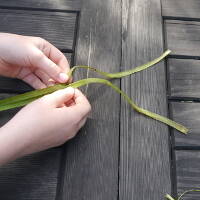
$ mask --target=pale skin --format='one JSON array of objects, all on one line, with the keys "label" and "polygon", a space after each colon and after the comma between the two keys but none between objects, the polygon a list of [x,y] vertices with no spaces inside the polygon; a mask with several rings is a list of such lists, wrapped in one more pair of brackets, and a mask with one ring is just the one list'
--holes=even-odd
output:
[{"label": "pale skin", "polygon": [[[61,145],[76,135],[79,130],[85,123],[88,115],[91,110],[90,104],[85,96],[77,89],[70,88],[60,90],[45,96],[31,103],[23,108],[8,122],[4,126],[0,128],[0,165],[3,165],[20,157]],[[31,85],[33,88],[38,89],[47,87],[56,83],[63,83],[67,82],[69,78],[65,75],[69,70],[69,65],[67,60],[63,54],[55,47],[44,39],[35,37],[23,36],[5,33],[0,33],[0,75],[20,79]]]}]

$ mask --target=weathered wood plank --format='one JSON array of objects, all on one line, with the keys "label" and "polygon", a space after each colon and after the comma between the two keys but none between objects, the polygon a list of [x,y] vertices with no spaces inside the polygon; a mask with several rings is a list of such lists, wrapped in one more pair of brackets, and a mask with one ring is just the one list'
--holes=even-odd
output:
[{"label": "weathered wood plank", "polygon": [[45,0],[36,0],[32,1],[22,0],[17,1],[13,0],[1,0],[0,2],[0,6],[7,6],[14,7],[19,8],[17,7],[32,8],[37,8],[42,9],[40,8],[47,9],[55,9],[70,10],[75,11],[80,10],[81,6],[81,0]]},{"label": "weathered wood plank", "polygon": [[76,14],[72,13],[41,12],[37,11],[28,11],[20,10],[22,11],[10,10],[4,10],[0,9],[0,32],[6,32],[19,34],[24,35],[28,35],[42,37],[52,43],[57,47],[63,49],[72,49],[73,45],[74,33],[76,17]]},{"label": "weathered wood plank", "polygon": [[168,59],[169,78],[170,88],[169,95],[173,96],[184,97],[200,97],[200,61],[198,60],[175,59]]},{"label": "weathered wood plank", "polygon": [[[92,114],[91,114],[87,124],[81,131],[77,137],[66,145],[66,168],[63,177],[63,186],[60,195],[58,199],[67,199],[80,200],[80,198],[87,200],[117,199],[118,191],[118,164],[119,142],[119,122],[120,96],[110,88],[104,86],[90,85],[84,90],[92,105]],[[115,72],[120,70],[121,35],[121,0],[84,0],[81,17],[77,51],[77,56],[76,64],[84,64],[96,67],[104,71]],[[84,69],[77,74],[76,79],[92,75]],[[114,81],[115,84],[119,85],[119,81]]]},{"label": "weathered wood plank", "polygon": [[188,135],[186,136],[174,130],[173,130],[175,137],[175,145],[178,146],[200,146],[200,103],[188,103],[172,102],[171,105],[171,109],[172,115],[174,120],[186,126],[190,131]]},{"label": "weathered wood plank", "polygon": [[50,150],[28,156],[17,160],[11,163],[4,166],[0,167],[0,189],[1,199],[8,200],[17,200],[15,199],[22,200],[55,200],[57,185],[57,181],[60,159],[61,153],[59,148]]},{"label": "weathered wood plank", "polygon": [[24,82],[18,79],[14,79],[0,76],[0,92],[7,93],[22,93],[27,92],[33,90],[33,88]]},{"label": "weathered wood plank", "polygon": [[[163,194],[171,192],[170,169],[169,153],[168,134],[168,130],[167,126],[133,111],[130,106],[122,101],[121,112],[121,119],[120,156],[119,199],[128,200],[137,199],[144,200],[151,199],[158,200],[163,199]],[[163,50],[162,23],[160,1],[158,0],[134,0],[136,1],[123,0],[123,30],[122,66],[126,66],[125,69],[129,69],[151,60],[161,54]],[[164,63],[162,62],[156,67],[134,75],[130,78],[122,79],[122,89],[142,107],[163,115],[167,116],[166,89]]]},{"label": "weathered wood plank", "polygon": [[[200,175],[199,170],[200,156],[200,152],[198,151],[176,151],[176,157],[177,179],[177,183],[178,193],[181,193],[185,191],[186,190],[193,189],[200,186]],[[184,200],[190,200],[199,199],[200,197],[200,193],[198,192],[193,192],[184,197]]]},{"label": "weathered wood plank", "polygon": [[166,20],[166,35],[167,47],[173,51],[173,54],[183,55],[192,56],[200,56],[200,22],[195,22],[191,21],[191,22],[172,20]]},{"label": "weathered wood plank", "polygon": [[[0,127],[1,127],[11,119],[20,109],[21,108],[15,108],[17,109],[13,109],[5,111],[1,111],[0,114]],[[0,93],[0,99],[2,99],[10,97],[15,95],[16,94],[11,94],[13,95],[6,93]]]},{"label": "weathered wood plank", "polygon": [[163,16],[177,17],[190,18],[200,18],[200,11],[199,13],[200,7],[200,1],[198,0],[162,0],[162,12]]},{"label": "weathered wood plank", "polygon": [[[9,93],[7,92],[16,93],[22,93],[27,92],[33,90],[33,88],[24,82],[20,80],[16,79],[9,78],[0,76],[0,92]],[[69,54],[65,53],[64,55],[66,56],[70,65],[71,65],[71,54]]]}]

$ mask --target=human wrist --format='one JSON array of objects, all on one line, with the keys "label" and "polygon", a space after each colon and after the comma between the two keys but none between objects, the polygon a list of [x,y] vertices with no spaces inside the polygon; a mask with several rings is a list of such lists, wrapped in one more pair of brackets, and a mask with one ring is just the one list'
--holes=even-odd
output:
[{"label": "human wrist", "polygon": [[24,147],[24,143],[23,142],[18,136],[18,134],[16,130],[6,125],[5,125],[1,128],[0,129],[0,166],[16,159],[22,156],[23,156]]}]

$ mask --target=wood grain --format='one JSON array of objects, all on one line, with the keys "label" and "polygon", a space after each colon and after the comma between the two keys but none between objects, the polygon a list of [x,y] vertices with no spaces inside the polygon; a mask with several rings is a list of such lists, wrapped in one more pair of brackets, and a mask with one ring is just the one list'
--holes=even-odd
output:
[{"label": "wood grain", "polygon": [[186,136],[174,130],[173,130],[175,138],[175,145],[178,146],[200,146],[200,116],[200,103],[190,103],[176,102],[172,102],[171,105],[171,109],[172,115],[174,120],[184,125],[188,128],[189,128],[189,134]]},{"label": "wood grain", "polygon": [[194,60],[188,59],[190,60],[182,59],[168,59],[169,78],[170,88],[169,95],[173,96],[182,97],[200,97],[200,61],[198,60]]},{"label": "wood grain", "polygon": [[13,0],[1,0],[0,2],[0,6],[6,6],[18,8],[20,7],[29,8],[50,9],[58,9],[67,10],[76,11],[80,10],[81,6],[81,0],[45,0],[36,0],[32,1],[22,0],[17,1]]},{"label": "wood grain", "polygon": [[200,1],[198,0],[166,0],[162,0],[162,12],[163,16],[177,17],[190,18],[200,18],[200,12],[199,14],[200,6]]},{"label": "wood grain", "polygon": [[17,200],[15,199],[22,200],[54,200],[55,198],[57,186],[57,179],[60,160],[61,154],[60,149],[53,149],[47,151],[31,155],[17,160],[0,168],[0,189],[1,199],[8,200]]},{"label": "wood grain", "polygon": [[168,48],[172,50],[172,54],[184,55],[191,56],[195,56],[199,57],[200,55],[200,22],[187,21],[167,20],[166,21],[166,36],[167,48]]},{"label": "wood grain", "polygon": [[[121,131],[120,144],[119,197],[120,200],[128,200],[137,199],[144,200],[151,199],[158,200],[163,199],[164,194],[171,191],[170,169],[169,152],[168,130],[167,126],[133,111],[129,105],[122,100],[120,129]],[[122,45],[122,66],[127,66],[122,70],[131,68],[145,63],[159,56],[163,51],[162,23],[160,1],[158,0],[137,0],[133,1],[127,0],[123,0],[123,28],[122,32],[123,36]],[[128,78],[122,79],[122,88],[136,103],[142,107],[165,116],[167,115],[166,89],[164,63],[162,61],[157,67],[144,71]]]},{"label": "wood grain", "polygon": [[[83,89],[84,93],[89,99],[92,105],[92,112],[86,125],[79,133],[77,137],[66,145],[66,167],[63,176],[63,186],[57,199],[63,199],[80,200],[80,198],[86,200],[92,200],[117,199],[118,193],[118,173],[119,139],[119,124],[120,96],[110,88],[100,85],[90,85]],[[85,0],[82,9],[76,59],[76,64],[84,64],[96,67],[104,71],[111,72],[116,72],[120,70],[121,35],[121,0]],[[91,77],[91,74],[85,70],[80,70],[76,77],[78,79],[85,77]],[[119,81],[114,81],[115,84],[119,85]]]},{"label": "wood grain", "polygon": [[[200,156],[200,152],[198,151],[176,151],[176,159],[177,177],[177,181],[178,193],[181,193],[185,191],[186,190],[193,189],[200,186],[200,177],[199,170]],[[195,200],[200,198],[200,193],[198,192],[193,192],[184,197],[184,200]]]},{"label": "wood grain", "polygon": [[[22,93],[27,92],[33,90],[33,88],[26,83],[18,79],[16,79],[5,77],[0,76],[0,92],[3,93]],[[71,66],[71,54],[66,54],[66,53],[64,54],[68,60],[68,61]]]},{"label": "wood grain", "polygon": [[47,40],[53,44],[58,48],[63,49],[71,49],[72,51],[73,46],[74,32],[75,26],[76,14],[72,13],[58,13],[54,12],[54,13],[35,11],[28,11],[20,10],[22,11],[0,9],[0,32],[6,32],[24,35],[27,35],[41,37]]}]

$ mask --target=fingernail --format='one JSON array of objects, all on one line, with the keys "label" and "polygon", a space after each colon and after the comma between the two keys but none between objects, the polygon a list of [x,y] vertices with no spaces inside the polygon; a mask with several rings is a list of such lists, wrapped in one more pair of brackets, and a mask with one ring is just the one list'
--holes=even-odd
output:
[{"label": "fingernail", "polygon": [[67,77],[69,76],[64,73],[60,73],[59,76],[59,81],[64,83],[67,82],[69,77]]}]

